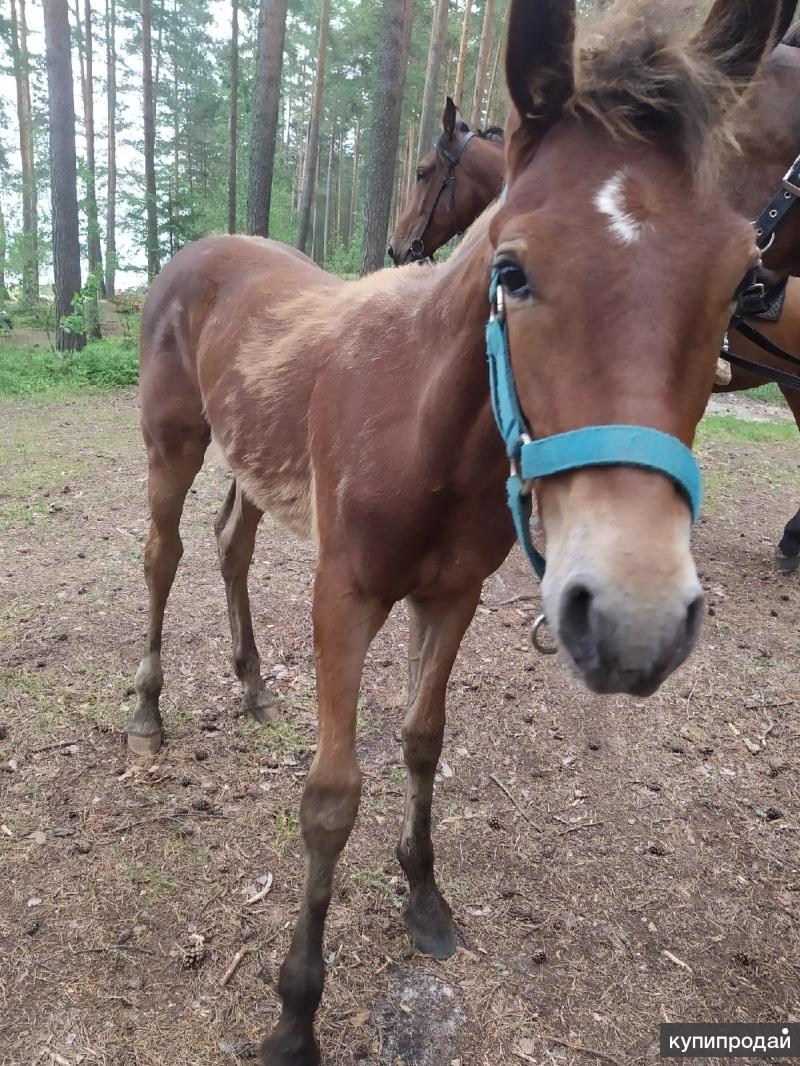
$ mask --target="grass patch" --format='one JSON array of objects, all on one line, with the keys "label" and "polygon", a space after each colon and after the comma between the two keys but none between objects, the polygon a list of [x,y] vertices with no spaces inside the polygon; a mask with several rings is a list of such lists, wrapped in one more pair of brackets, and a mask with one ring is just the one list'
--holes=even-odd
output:
[{"label": "grass patch", "polygon": [[110,337],[97,341],[91,341],[82,352],[62,353],[28,347],[0,346],[0,398],[7,399],[52,396],[86,389],[107,390],[133,385],[138,382],[138,355],[135,345],[129,340],[117,337]]},{"label": "grass patch", "polygon": [[748,392],[748,396],[752,399],[766,403],[775,404],[784,407],[788,407],[787,402],[777,383],[773,382],[769,382]]},{"label": "grass patch", "polygon": [[707,440],[759,443],[791,441],[796,439],[798,434],[797,426],[790,422],[758,421],[743,420],[729,414],[711,414],[705,416],[698,426],[697,439],[700,444]]}]

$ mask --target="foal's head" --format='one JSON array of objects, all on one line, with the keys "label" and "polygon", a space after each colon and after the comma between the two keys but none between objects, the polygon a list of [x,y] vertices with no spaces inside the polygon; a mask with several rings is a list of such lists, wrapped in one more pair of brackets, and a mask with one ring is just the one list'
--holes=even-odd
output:
[{"label": "foal's head", "polygon": [[[777,0],[716,0],[702,28],[692,36],[653,28],[651,14],[610,15],[595,46],[576,53],[574,46],[574,0],[514,0],[510,14],[507,78],[517,125],[508,147],[508,198],[491,224],[490,239],[505,291],[511,359],[523,410],[535,438],[593,425],[632,424],[659,429],[690,445],[710,392],[715,364],[738,284],[755,260],[754,230],[714,188],[714,165],[737,94],[756,71],[773,33]],[[534,485],[547,542],[547,569],[543,584],[544,607],[562,648],[583,680],[594,690],[648,695],[689,653],[701,624],[702,596],[690,550],[690,512],[685,498],[664,474],[619,466],[589,468],[540,480]]]},{"label": "foal's head", "polygon": [[468,227],[501,190],[505,165],[502,147],[502,130],[472,131],[460,120],[453,100],[448,96],[442,119],[442,132],[434,147],[423,156],[416,169],[416,181],[409,199],[399,219],[388,249],[388,255],[398,266],[410,261],[427,258],[454,236]]}]

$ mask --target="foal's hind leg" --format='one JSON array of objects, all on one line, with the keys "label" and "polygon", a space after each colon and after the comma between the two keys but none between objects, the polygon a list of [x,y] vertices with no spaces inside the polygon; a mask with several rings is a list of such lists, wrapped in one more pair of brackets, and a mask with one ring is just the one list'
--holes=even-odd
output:
[{"label": "foal's hind leg", "polygon": [[145,552],[144,571],[149,594],[149,613],[146,651],[134,678],[138,704],[126,728],[129,749],[137,755],[157,752],[162,742],[162,721],[159,708],[159,699],[163,683],[161,652],[163,619],[167,600],[183,550],[178,528],[186,495],[201,465],[209,439],[208,428],[202,428],[177,442],[175,447],[167,449],[163,440],[156,446],[148,440],[149,467],[148,490],[151,518],[151,525]]},{"label": "foal's hind leg", "polygon": [[233,662],[236,673],[244,688],[244,710],[256,720],[265,723],[275,719],[278,701],[274,693],[267,690],[261,675],[260,660],[253,633],[248,587],[248,574],[254,548],[256,532],[264,513],[248,500],[238,483],[234,482],[216,521],[215,527],[220,565],[225,585],[233,648]]},{"label": "foal's hind leg", "polygon": [[456,943],[451,911],[436,885],[434,874],[434,856],[431,838],[431,810],[435,773],[442,747],[447,683],[460,643],[477,607],[481,586],[477,584],[464,591],[430,600],[408,599],[411,616],[409,647],[409,704],[402,731],[404,756],[407,768],[405,812],[397,856],[409,880],[410,896],[405,919],[414,942],[421,951],[436,958],[446,958],[455,951]]}]

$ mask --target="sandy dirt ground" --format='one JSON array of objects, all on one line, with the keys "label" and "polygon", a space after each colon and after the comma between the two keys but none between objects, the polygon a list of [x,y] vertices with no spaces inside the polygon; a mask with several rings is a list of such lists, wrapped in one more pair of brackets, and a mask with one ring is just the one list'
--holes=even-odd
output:
[{"label": "sandy dirt ground", "polygon": [[[665,1020],[754,1021],[800,1019],[799,575],[774,573],[771,554],[784,523],[800,503],[800,450],[795,439],[746,440],[726,431],[707,432],[700,443],[708,495],[695,540],[709,613],[699,647],[684,667],[649,701],[587,696],[560,662],[535,655],[528,638],[539,595],[517,551],[490,581],[452,677],[445,749],[436,788],[434,840],[439,878],[459,925],[460,947],[453,959],[437,964],[412,951],[403,925],[404,883],[393,855],[402,802],[403,772],[398,736],[405,699],[406,617],[399,606],[369,652],[357,724],[365,784],[359,820],[341,864],[325,942],[329,973],[318,1029],[329,1066],[370,1063],[382,1066],[640,1066],[657,1060],[658,1024]],[[309,612],[315,552],[265,521],[250,580],[263,666],[285,698],[285,716],[272,728],[241,718],[211,524],[226,491],[226,474],[212,458],[189,497],[183,528],[186,552],[168,610],[164,649],[167,744],[155,760],[131,760],[122,735],[146,623],[141,551],[146,533],[145,468],[133,392],[0,410],[0,1064],[54,1066],[202,1066],[253,1062],[260,1038],[278,1016],[275,981],[297,910],[302,871],[297,806],[314,747],[314,687]],[[256,905],[245,902],[271,873],[272,891]],[[242,961],[226,985],[222,978],[241,951]],[[522,593],[534,598],[496,606]]]}]

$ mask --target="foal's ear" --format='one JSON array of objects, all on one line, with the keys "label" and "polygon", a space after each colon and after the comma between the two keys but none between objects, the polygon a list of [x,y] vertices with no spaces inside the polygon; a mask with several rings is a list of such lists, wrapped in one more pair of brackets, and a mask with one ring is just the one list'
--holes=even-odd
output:
[{"label": "foal's ear", "polygon": [[535,122],[542,130],[558,119],[574,85],[573,54],[575,31],[575,0],[511,0],[506,59],[506,78],[510,96],[521,119]]},{"label": "foal's ear", "polygon": [[457,108],[452,98],[447,96],[442,118],[443,131],[448,139],[452,139],[455,131],[457,116]]},{"label": "foal's ear", "polygon": [[775,37],[775,42],[779,43],[785,35],[791,26],[794,20],[797,8],[798,0],[781,0],[777,27]]},{"label": "foal's ear", "polygon": [[779,0],[715,0],[705,21],[695,38],[695,44],[715,60],[719,68],[730,78],[747,82],[754,75],[766,51],[775,41],[775,34],[779,11]]}]

